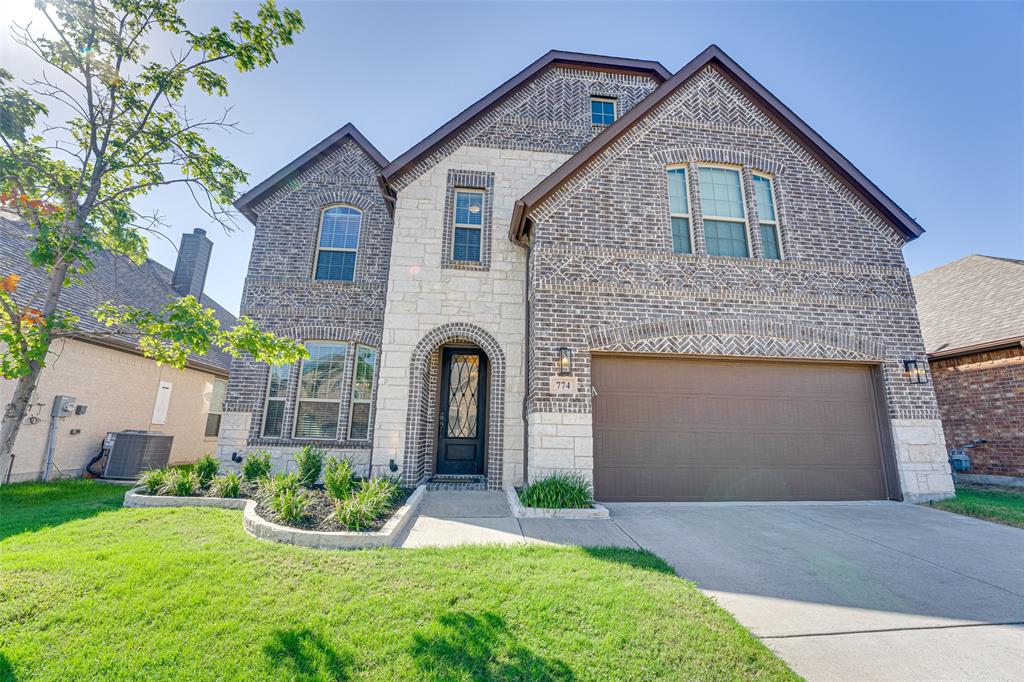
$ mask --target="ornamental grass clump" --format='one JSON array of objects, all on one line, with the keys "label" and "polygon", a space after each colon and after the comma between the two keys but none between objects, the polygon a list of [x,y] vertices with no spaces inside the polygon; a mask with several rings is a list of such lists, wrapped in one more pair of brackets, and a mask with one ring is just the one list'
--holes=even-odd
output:
[{"label": "ornamental grass clump", "polygon": [[311,500],[305,491],[285,488],[281,490],[271,498],[269,505],[278,520],[294,524],[303,521],[307,514]]},{"label": "ornamental grass clump", "polygon": [[140,482],[142,487],[146,494],[151,495],[159,495],[166,484],[169,471],[163,468],[147,470],[143,475]]},{"label": "ornamental grass clump", "polygon": [[401,494],[401,488],[392,478],[377,478],[360,481],[349,495],[337,503],[336,510],[337,519],[340,525],[350,531],[361,531],[371,528],[391,507],[393,503]]},{"label": "ornamental grass clump", "polygon": [[242,475],[245,480],[251,482],[255,482],[269,477],[271,469],[271,456],[269,452],[265,450],[250,451],[246,456],[242,466]]},{"label": "ornamental grass clump", "polygon": [[197,495],[201,487],[201,482],[198,475],[194,470],[183,468],[171,468],[166,478],[161,493],[165,495],[185,497]]},{"label": "ornamental grass clump", "polygon": [[199,478],[201,485],[205,486],[213,480],[219,470],[219,461],[210,454],[205,454],[193,464],[193,470]]},{"label": "ornamental grass clump", "polygon": [[295,472],[279,474],[273,477],[265,478],[260,481],[259,488],[261,496],[270,501],[284,492],[291,492],[298,493],[300,486],[300,479]]},{"label": "ornamental grass clump", "polygon": [[593,507],[593,495],[590,481],[578,473],[556,473],[534,482],[519,491],[519,499],[525,507],[561,509],[588,508]]},{"label": "ornamental grass clump", "polygon": [[326,463],[324,474],[324,487],[328,495],[336,502],[345,498],[351,491],[354,484],[354,475],[350,463],[344,459],[329,458]]},{"label": "ornamental grass clump", "polygon": [[308,487],[315,485],[322,472],[326,453],[323,449],[310,445],[305,445],[294,456],[296,463],[301,484]]},{"label": "ornamental grass clump", "polygon": [[241,488],[242,478],[235,472],[230,472],[225,475],[217,477],[213,480],[211,487],[213,492],[216,497],[229,498],[238,498],[241,493]]}]

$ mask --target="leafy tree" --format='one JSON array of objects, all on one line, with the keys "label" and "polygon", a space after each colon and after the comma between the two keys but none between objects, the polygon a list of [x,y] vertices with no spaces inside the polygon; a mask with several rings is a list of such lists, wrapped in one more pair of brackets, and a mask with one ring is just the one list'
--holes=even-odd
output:
[{"label": "leafy tree", "polygon": [[[229,71],[247,72],[273,64],[277,49],[290,44],[304,26],[297,10],[278,9],[273,0],[262,1],[253,20],[235,12],[226,29],[191,30],[178,10],[182,0],[35,0],[45,21],[43,34],[29,26],[12,25],[12,38],[42,61],[42,76],[17,87],[10,72],[0,68],[0,208],[16,212],[33,240],[28,261],[45,275],[39,291],[19,291],[17,275],[0,273],[0,376],[18,380],[12,400],[5,410],[0,431],[0,480],[6,474],[14,443],[53,339],[75,335],[76,318],[60,309],[62,291],[93,269],[93,257],[100,249],[144,263],[148,236],[166,228],[157,213],[146,217],[133,208],[133,201],[162,186],[185,185],[205,213],[229,230],[235,227],[230,205],[247,174],[211,146],[205,135],[236,128],[226,117],[194,118],[183,104],[187,88],[214,97],[227,97]],[[271,364],[291,363],[306,355],[300,344],[260,330],[244,316],[234,328],[223,330],[211,311],[189,296],[169,301],[159,313],[106,303],[92,313],[113,333],[131,333],[146,356],[181,369],[190,354],[202,355],[216,346],[234,356],[246,353]],[[150,59],[149,46],[155,37],[171,41],[178,47],[165,59]]]}]

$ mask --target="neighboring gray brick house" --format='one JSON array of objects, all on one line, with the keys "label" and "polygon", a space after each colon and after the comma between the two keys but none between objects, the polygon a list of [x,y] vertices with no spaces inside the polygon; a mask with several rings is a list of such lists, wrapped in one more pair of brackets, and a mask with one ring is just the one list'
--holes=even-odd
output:
[{"label": "neighboring gray brick house", "polygon": [[222,458],[256,447],[270,448],[284,467],[296,447],[315,441],[378,472],[399,471],[411,483],[436,475],[484,477],[492,489],[560,471],[577,471],[594,480],[597,498],[610,500],[939,498],[953,491],[902,246],[924,230],[714,45],[672,76],[658,63],[551,51],[390,164],[349,124],[238,200],[257,229],[241,310],[269,328],[311,342],[312,361],[282,371],[239,361],[233,368],[221,444]]}]

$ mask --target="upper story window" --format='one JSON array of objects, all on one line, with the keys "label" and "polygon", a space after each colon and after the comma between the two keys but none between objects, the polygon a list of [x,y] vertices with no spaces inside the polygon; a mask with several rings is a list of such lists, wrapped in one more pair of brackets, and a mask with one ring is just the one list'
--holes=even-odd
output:
[{"label": "upper story window", "polygon": [[226,395],[227,383],[224,379],[215,378],[213,382],[211,395],[205,430],[205,437],[217,437],[219,433],[224,403]]},{"label": "upper story window", "polygon": [[671,219],[673,247],[673,252],[688,254],[692,253],[689,201],[688,197],[687,172],[684,167],[675,167],[667,170],[669,200]]},{"label": "upper story window", "polygon": [[268,382],[267,398],[262,433],[263,437],[280,437],[282,433],[288,383],[291,365],[270,366]]},{"label": "upper story window", "polygon": [[781,259],[781,244],[778,221],[775,205],[775,198],[773,182],[770,177],[755,173],[752,177],[755,191],[757,214],[764,258],[777,260]]},{"label": "upper story window", "polygon": [[612,98],[600,97],[591,97],[591,120],[593,125],[604,126],[612,125],[616,118],[616,100]]},{"label": "upper story window", "polygon": [[481,259],[481,247],[484,211],[484,191],[473,189],[455,189],[454,229],[453,248],[452,260],[460,262],[480,263]]},{"label": "upper story window", "polygon": [[738,169],[713,166],[700,166],[698,170],[701,208],[704,218],[703,222],[708,255],[749,257],[741,174]]},{"label": "upper story window", "polygon": [[339,415],[346,361],[348,357],[349,343],[315,341],[304,344],[310,357],[302,361],[299,382],[294,432],[294,438],[335,440],[338,435]]},{"label": "upper story window", "polygon": [[361,211],[348,206],[336,206],[324,210],[322,214],[315,272],[315,280],[353,281],[361,226]]}]

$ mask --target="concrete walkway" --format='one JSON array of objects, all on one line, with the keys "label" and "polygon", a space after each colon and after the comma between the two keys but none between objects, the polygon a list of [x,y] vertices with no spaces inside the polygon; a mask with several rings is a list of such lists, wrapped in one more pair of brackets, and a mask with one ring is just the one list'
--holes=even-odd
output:
[{"label": "concrete walkway", "polygon": [[517,519],[513,517],[504,493],[493,491],[427,491],[415,519],[398,543],[403,547],[453,546],[463,544],[520,544],[531,543],[574,544],[588,546],[617,546],[635,548],[639,547],[612,520],[595,520]]},{"label": "concrete walkway", "polygon": [[429,492],[401,545],[405,547],[444,546],[471,543],[546,543],[645,548],[667,560],[681,576],[689,578],[781,656],[797,673],[811,680],[1021,680],[1024,667],[1024,531],[917,506],[894,503],[806,504],[609,504],[611,520],[514,519],[501,492]]}]

